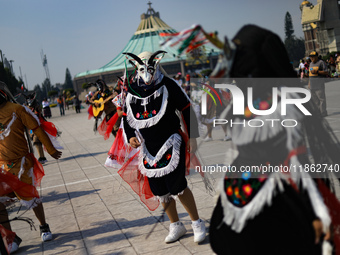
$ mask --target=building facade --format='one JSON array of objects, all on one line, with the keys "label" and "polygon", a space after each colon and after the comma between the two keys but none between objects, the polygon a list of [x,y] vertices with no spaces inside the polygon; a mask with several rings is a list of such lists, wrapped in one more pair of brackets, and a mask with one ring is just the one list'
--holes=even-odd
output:
[{"label": "building facade", "polygon": [[321,55],[325,55],[331,52],[336,52],[340,51],[340,1],[336,0],[317,0],[317,2],[315,5],[308,1],[303,1],[300,6],[301,13],[301,17],[302,29],[304,33],[305,41],[305,48],[306,50],[305,55],[308,56],[311,51],[317,51]]}]

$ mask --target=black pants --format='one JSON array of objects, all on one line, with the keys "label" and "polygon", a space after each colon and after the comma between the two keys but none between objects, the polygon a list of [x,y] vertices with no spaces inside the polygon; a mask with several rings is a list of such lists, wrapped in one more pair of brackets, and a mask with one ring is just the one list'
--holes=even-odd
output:
[{"label": "black pants", "polygon": [[185,175],[186,170],[185,165],[185,144],[183,140],[180,149],[181,153],[180,154],[180,159],[177,168],[172,172],[164,176],[160,177],[156,177],[148,178],[149,182],[150,188],[153,194],[157,196],[163,196],[170,193],[172,195],[177,195],[184,190],[187,186],[187,181]]}]

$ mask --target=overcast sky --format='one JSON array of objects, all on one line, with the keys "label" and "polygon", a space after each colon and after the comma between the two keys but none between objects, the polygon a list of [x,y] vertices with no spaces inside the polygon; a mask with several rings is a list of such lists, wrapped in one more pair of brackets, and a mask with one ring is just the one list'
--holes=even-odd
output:
[{"label": "overcast sky", "polygon": [[[41,58],[41,50],[46,54],[52,84],[59,83],[64,83],[66,70],[68,68],[73,78],[78,73],[99,68],[111,61],[123,48],[136,30],[140,22],[140,15],[148,10],[147,0],[0,0],[0,49],[8,60],[13,60],[12,64],[16,77],[20,76],[19,66],[25,83],[26,79],[30,90],[37,84],[41,85],[46,77]],[[276,32],[283,40],[284,36],[284,19],[287,11],[291,14],[296,37],[302,37],[300,5],[302,0],[165,0],[153,0],[152,6],[156,12],[160,12],[160,18],[170,26],[178,31],[189,27],[193,24],[201,24],[207,32],[218,31],[220,39],[226,35],[231,39],[244,24],[255,24]],[[315,5],[317,0],[311,0]]]}]

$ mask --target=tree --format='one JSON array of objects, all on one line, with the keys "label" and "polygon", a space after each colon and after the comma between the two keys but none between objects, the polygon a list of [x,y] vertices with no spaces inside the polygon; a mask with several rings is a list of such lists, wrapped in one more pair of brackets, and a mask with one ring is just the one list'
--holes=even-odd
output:
[{"label": "tree", "polygon": [[1,61],[0,64],[0,81],[5,82],[13,96],[17,95],[17,94],[22,92],[21,89],[22,81],[18,81],[9,69],[4,67],[4,66]]},{"label": "tree", "polygon": [[48,92],[48,96],[51,97],[57,96],[58,95],[58,91],[56,90],[52,90]]},{"label": "tree", "polygon": [[40,85],[38,84],[36,85],[35,85],[33,90],[36,92],[36,98],[38,102],[42,102],[44,97],[45,97],[42,90],[41,89]]},{"label": "tree", "polygon": [[294,64],[299,63],[300,59],[304,58],[305,52],[305,42],[303,38],[296,38],[294,34],[294,32],[291,15],[288,11],[285,16],[285,37],[284,44],[286,48],[288,55],[290,59]]},{"label": "tree", "polygon": [[82,84],[82,89],[85,89],[86,91],[87,93],[87,91],[90,86],[89,84],[85,82],[85,83]]},{"label": "tree", "polygon": [[50,87],[51,89],[51,84],[49,79],[47,78],[46,78],[42,85],[43,98],[47,98],[48,97],[48,93]]},{"label": "tree", "polygon": [[67,67],[65,77],[65,81],[63,87],[63,89],[73,89],[73,86],[72,77],[68,68]]},{"label": "tree", "polygon": [[294,33],[293,25],[292,20],[292,18],[289,12],[287,12],[285,16],[285,39],[289,39],[292,38],[292,37]]}]

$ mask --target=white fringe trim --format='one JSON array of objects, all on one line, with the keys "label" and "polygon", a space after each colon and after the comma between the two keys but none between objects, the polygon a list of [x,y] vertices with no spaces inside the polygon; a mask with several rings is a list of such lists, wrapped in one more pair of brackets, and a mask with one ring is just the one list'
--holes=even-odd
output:
[{"label": "white fringe trim", "polygon": [[8,136],[10,133],[11,129],[10,129],[12,125],[17,118],[16,114],[13,111],[13,116],[11,120],[7,126],[7,128],[1,133],[0,134],[0,140],[4,140],[4,138]]},{"label": "white fringe trim", "polygon": [[274,193],[276,185],[277,185],[281,182],[280,178],[274,177],[272,173],[270,178],[267,179],[262,187],[255,196],[249,203],[242,207],[236,207],[229,201],[223,188],[224,184],[224,179],[222,179],[220,184],[221,194],[221,203],[223,208],[224,216],[223,221],[235,231],[235,232],[240,233],[246,225],[247,220],[252,219],[260,213],[265,205],[271,206],[272,200],[275,195]]},{"label": "white fringe trim", "polygon": [[[321,220],[323,224],[323,229],[325,234],[329,228],[331,221],[327,208],[322,198],[309,174],[305,172],[293,171],[289,175],[278,173],[272,173],[263,186],[249,203],[242,207],[236,207],[229,201],[224,190],[224,178],[221,182],[220,188],[221,192],[221,199],[224,215],[223,221],[238,233],[242,231],[248,220],[253,218],[260,213],[265,205],[270,206],[275,195],[275,188],[278,187],[280,192],[284,192],[283,183],[289,176],[299,186],[301,181],[303,188],[307,191],[311,201],[314,210],[316,214]],[[283,128],[280,124],[278,128],[273,128],[269,125],[258,128],[245,127],[238,125],[232,128],[232,136],[233,142],[237,145],[244,145],[253,142],[261,142],[273,137],[279,133]],[[290,151],[297,148],[303,138],[302,126],[301,124],[293,128],[285,128],[287,135],[286,148]],[[302,120],[304,116],[294,105],[287,105],[287,119]],[[282,120],[281,109],[281,101],[276,111],[265,118]],[[301,163],[300,163],[297,156],[292,156],[288,164],[295,165],[298,170]],[[292,98],[297,98],[297,94],[290,94]],[[263,115],[255,118],[258,119],[264,119]]]},{"label": "white fringe trim", "polygon": [[24,166],[25,161],[25,157],[26,156],[22,157],[21,163],[20,170],[18,174],[18,179],[20,180],[22,175],[24,172],[25,171]]},{"label": "white fringe trim", "polygon": [[[228,199],[226,193],[223,188],[224,184],[224,179],[222,179],[220,186],[221,201],[223,209],[223,215],[224,213],[223,221],[235,231],[239,233],[243,230],[248,220],[252,219],[260,213],[265,205],[271,206],[272,200],[275,195],[275,188],[278,187],[280,193],[284,192],[283,181],[287,181],[288,176],[290,175],[278,173],[273,173],[266,181],[264,185],[249,203],[242,207],[235,207]],[[324,233],[327,233],[331,222],[327,207],[324,203],[322,198],[309,174],[304,172],[301,173],[297,172],[292,179],[299,187],[299,182],[302,181],[303,189],[307,191],[315,213],[322,221]],[[301,165],[295,155],[290,162],[293,165]]]},{"label": "white fringe trim", "polygon": [[28,201],[20,199],[19,199],[16,197],[13,198],[5,196],[4,197],[0,197],[0,203],[4,203],[3,204],[7,202],[15,202],[19,201],[21,205],[25,206],[26,208],[31,209],[35,208],[39,203],[42,203],[42,199],[40,198],[34,198]]},{"label": "white fringe trim", "polygon": [[[167,107],[168,97],[168,91],[165,85],[161,87],[152,94],[149,96],[144,98],[140,98],[129,93],[128,94],[126,98],[127,116],[127,121],[130,126],[135,129],[140,129],[150,127],[158,123],[159,121],[163,116],[165,112]],[[146,105],[150,102],[150,99],[154,99],[158,97],[163,94],[162,102],[160,110],[156,114],[156,115],[148,119],[143,119],[139,120],[135,118],[134,114],[131,108],[131,104],[133,103],[137,104],[137,100],[140,100],[142,106],[143,104],[146,109]]]},{"label": "white fringe trim", "polygon": [[[170,173],[177,167],[179,162],[180,156],[180,148],[182,140],[181,136],[176,133],[171,136],[168,139],[157,153],[154,158],[148,151],[144,142],[141,147],[141,151],[139,155],[139,168],[142,174],[148,177],[161,177]],[[172,155],[170,161],[167,166],[162,168],[150,169],[145,168],[144,163],[144,157],[150,166],[152,166],[160,160],[168,149],[172,148]]]},{"label": "white fringe trim", "polygon": [[331,219],[327,208],[323,201],[323,199],[316,186],[314,181],[312,179],[309,174],[303,171],[301,174],[302,176],[302,184],[304,189],[308,191],[308,194],[311,201],[312,206],[316,215],[322,222],[323,228],[323,232],[326,233],[330,230],[329,229],[331,223]]},{"label": "white fringe trim", "polygon": [[[301,139],[301,123],[298,122],[298,125],[295,127],[290,127],[284,128],[281,124],[282,119],[281,110],[281,100],[277,106],[277,110],[273,113],[269,115],[257,116],[252,120],[262,120],[264,123],[264,125],[260,127],[251,127],[245,123],[245,125],[239,124],[234,125],[229,131],[232,136],[233,143],[237,145],[243,145],[248,144],[254,142],[263,142],[275,136],[284,129],[291,133],[289,138],[288,138],[287,142],[290,143],[289,139],[293,139],[297,137]],[[304,116],[300,110],[295,106],[295,105],[287,104],[287,114],[285,115],[285,119],[293,119],[297,121],[302,120]],[[234,122],[240,123],[247,122],[247,120],[243,120],[237,117]],[[288,94],[289,98],[297,98],[297,95],[293,94]],[[267,119],[277,120],[279,121],[266,121]],[[227,109],[232,110],[231,104]],[[230,129],[229,124],[228,127]]]}]

